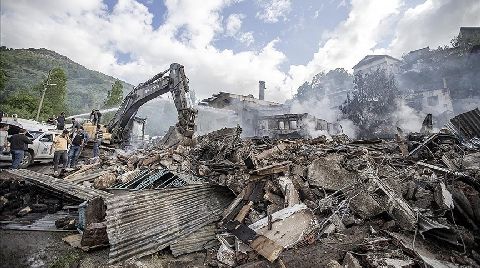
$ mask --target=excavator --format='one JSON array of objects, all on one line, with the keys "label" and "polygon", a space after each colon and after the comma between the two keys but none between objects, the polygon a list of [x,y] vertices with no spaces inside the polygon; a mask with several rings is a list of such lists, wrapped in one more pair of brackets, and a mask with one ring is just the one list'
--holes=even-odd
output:
[{"label": "excavator", "polygon": [[[124,145],[129,143],[132,126],[137,112],[140,107],[147,102],[155,98],[168,92],[172,93],[174,103],[178,113],[178,122],[176,123],[174,131],[179,134],[180,138],[184,138],[191,139],[195,130],[195,121],[198,111],[192,107],[188,94],[189,90],[188,81],[184,71],[184,66],[177,63],[172,63],[168,69],[156,75],[147,81],[136,86],[124,99],[114,116],[104,128],[104,138],[111,144],[117,144]],[[86,126],[84,123],[84,127],[88,134],[93,134],[94,130],[94,126]]]}]

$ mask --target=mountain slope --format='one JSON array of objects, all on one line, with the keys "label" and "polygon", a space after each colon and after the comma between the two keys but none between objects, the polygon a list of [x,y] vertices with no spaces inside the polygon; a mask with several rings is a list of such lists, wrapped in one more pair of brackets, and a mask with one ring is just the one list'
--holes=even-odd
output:
[{"label": "mountain slope", "polygon": [[[30,90],[44,80],[50,69],[57,67],[62,68],[65,72],[67,76],[67,106],[71,114],[86,112],[94,108],[100,108],[107,95],[108,90],[110,89],[116,78],[88,69],[64,56],[53,51],[42,48],[40,49],[11,49],[4,47],[0,47],[0,58],[1,66],[7,78],[5,89],[7,95],[22,89]],[[129,92],[134,86],[122,81],[124,93]]]}]

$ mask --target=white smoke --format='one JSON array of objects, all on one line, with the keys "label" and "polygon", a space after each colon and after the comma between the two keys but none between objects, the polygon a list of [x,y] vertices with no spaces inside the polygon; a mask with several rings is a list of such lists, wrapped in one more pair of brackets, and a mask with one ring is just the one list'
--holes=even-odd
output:
[{"label": "white smoke", "polygon": [[[291,104],[290,113],[297,113],[295,114],[307,113],[319,119],[327,120],[327,122],[334,123],[334,122],[339,123],[342,127],[343,133],[352,138],[356,137],[356,128],[353,123],[353,122],[347,119],[342,119],[342,113],[338,107],[333,107],[330,102],[329,98],[322,98],[321,100],[313,99],[306,101],[301,102],[295,99]],[[313,134],[317,134],[318,130],[315,130],[315,125],[312,124],[311,129],[308,129],[309,133]]]},{"label": "white smoke", "polygon": [[423,120],[424,116],[419,115],[417,111],[410,107],[405,104],[405,101],[401,100],[397,100],[397,109],[394,113],[394,117],[397,125],[399,127],[406,133],[411,132],[419,132],[422,125]]}]

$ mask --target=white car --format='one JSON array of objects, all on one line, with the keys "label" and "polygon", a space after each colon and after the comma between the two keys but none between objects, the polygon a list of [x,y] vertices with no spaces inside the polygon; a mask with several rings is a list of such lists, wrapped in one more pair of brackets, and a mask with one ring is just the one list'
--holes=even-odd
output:
[{"label": "white car", "polygon": [[[54,152],[50,149],[53,145],[53,140],[55,136],[60,134],[53,131],[45,131],[33,130],[27,132],[26,136],[34,142],[28,145],[28,149],[25,153],[24,158],[19,168],[25,168],[35,162],[53,162]],[[8,149],[5,151],[0,153],[0,161],[6,161],[11,162],[12,158],[10,153]]]}]

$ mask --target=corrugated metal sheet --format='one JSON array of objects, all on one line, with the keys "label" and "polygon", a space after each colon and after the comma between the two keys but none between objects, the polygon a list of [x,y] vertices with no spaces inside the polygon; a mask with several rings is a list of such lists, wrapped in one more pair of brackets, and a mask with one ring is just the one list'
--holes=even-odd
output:
[{"label": "corrugated metal sheet", "polygon": [[72,232],[72,230],[68,230],[58,229],[55,225],[55,221],[61,219],[65,218],[67,216],[78,218],[78,212],[74,211],[67,212],[65,211],[59,211],[53,214],[43,213],[30,213],[21,218],[17,218],[13,219],[10,223],[4,225],[0,225],[0,229],[11,230],[19,230],[42,231],[67,232]]},{"label": "corrugated metal sheet", "polygon": [[172,253],[175,257],[181,255],[203,250],[203,249],[212,247],[218,244],[218,240],[216,240],[216,228],[215,224],[209,224],[185,237],[177,240],[177,241],[170,245],[170,250],[171,248]]},{"label": "corrugated metal sheet", "polygon": [[186,175],[180,174],[176,175],[172,172],[168,170],[164,169],[143,169],[138,172],[138,174],[128,181],[119,183],[111,187],[110,189],[125,189],[136,190],[155,189],[174,188],[178,187],[182,187],[188,184],[194,184],[199,183],[201,179],[192,175]]},{"label": "corrugated metal sheet", "polygon": [[104,191],[91,188],[84,187],[83,185],[76,184],[65,180],[56,178],[46,175],[29,170],[21,169],[16,170],[6,170],[11,174],[22,177],[26,180],[38,186],[56,194],[72,198],[72,199],[87,200],[91,199],[98,196],[105,199],[114,195]]},{"label": "corrugated metal sheet", "polygon": [[137,191],[107,199],[106,203],[107,207],[107,232],[111,246],[109,255],[111,264],[152,254],[167,247],[178,240],[198,230],[207,225],[219,220],[224,209],[233,199],[233,194],[227,189],[223,187],[206,185],[192,185],[184,187],[159,190]]},{"label": "corrugated metal sheet", "polygon": [[477,107],[476,109],[460,114],[451,119],[447,126],[450,129],[458,135],[463,139],[469,140],[475,137],[480,138],[480,111]]}]

